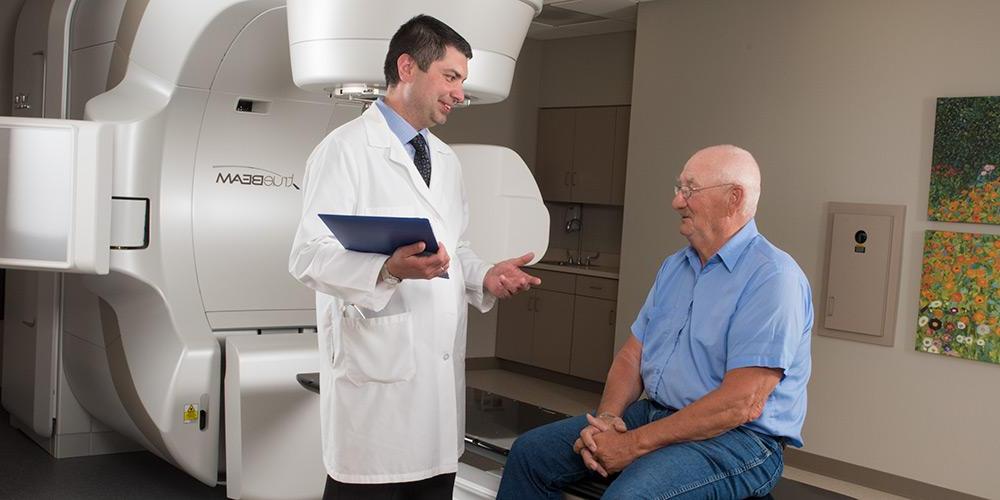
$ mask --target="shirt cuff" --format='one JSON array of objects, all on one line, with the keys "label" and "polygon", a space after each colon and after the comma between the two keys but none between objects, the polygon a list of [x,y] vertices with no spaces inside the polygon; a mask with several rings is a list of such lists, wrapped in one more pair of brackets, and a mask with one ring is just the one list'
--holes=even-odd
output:
[{"label": "shirt cuff", "polygon": [[468,303],[483,313],[490,311],[494,306],[497,298],[487,291],[484,286],[484,280],[487,273],[492,266],[484,262],[477,264],[466,270],[465,275],[466,298]]}]

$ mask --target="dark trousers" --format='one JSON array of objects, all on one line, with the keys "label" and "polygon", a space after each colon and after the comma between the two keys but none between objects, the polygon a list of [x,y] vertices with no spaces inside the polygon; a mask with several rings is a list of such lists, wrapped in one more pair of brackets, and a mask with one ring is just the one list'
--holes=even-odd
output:
[{"label": "dark trousers", "polygon": [[335,480],[328,476],[322,500],[446,500],[452,498],[456,473],[449,473],[418,481],[400,483],[366,484],[343,483]]}]

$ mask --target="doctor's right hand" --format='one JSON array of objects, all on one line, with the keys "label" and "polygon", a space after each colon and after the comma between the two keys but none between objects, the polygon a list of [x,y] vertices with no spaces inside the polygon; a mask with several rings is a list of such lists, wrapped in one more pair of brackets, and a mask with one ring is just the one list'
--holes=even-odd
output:
[{"label": "doctor's right hand", "polygon": [[427,246],[423,241],[397,248],[385,263],[386,267],[391,275],[404,279],[432,279],[447,272],[450,262],[450,258],[443,244],[438,241],[438,252],[432,255],[420,256]]}]

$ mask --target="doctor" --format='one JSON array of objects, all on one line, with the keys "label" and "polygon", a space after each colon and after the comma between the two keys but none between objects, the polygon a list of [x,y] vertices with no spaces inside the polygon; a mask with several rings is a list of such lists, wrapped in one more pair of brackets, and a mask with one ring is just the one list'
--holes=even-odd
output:
[{"label": "doctor", "polygon": [[[491,266],[478,258],[461,238],[469,220],[460,164],[454,152],[427,129],[445,122],[454,105],[464,100],[463,86],[472,52],[467,40],[439,20],[421,14],[401,26],[391,40],[385,62],[386,96],[356,119],[332,131],[309,156],[304,182],[303,212],[290,255],[289,270],[295,278],[315,290],[321,364],[321,414],[324,461],[328,474],[324,498],[451,498],[458,458],[464,448],[464,359],[466,340],[467,303],[486,313],[498,298],[506,298],[541,282],[518,268],[531,260],[532,253]],[[398,248],[392,256],[347,251],[320,221],[318,213],[420,217],[429,219],[440,246],[437,254],[421,256],[425,246],[422,242]]]}]

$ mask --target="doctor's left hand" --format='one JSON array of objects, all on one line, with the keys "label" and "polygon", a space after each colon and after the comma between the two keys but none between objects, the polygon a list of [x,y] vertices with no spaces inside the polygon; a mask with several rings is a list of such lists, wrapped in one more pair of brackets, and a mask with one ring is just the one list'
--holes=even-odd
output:
[{"label": "doctor's left hand", "polygon": [[486,274],[483,285],[491,294],[498,298],[506,298],[529,289],[542,283],[540,279],[523,271],[519,268],[529,263],[534,255],[530,252],[519,257],[506,260],[495,264]]}]

